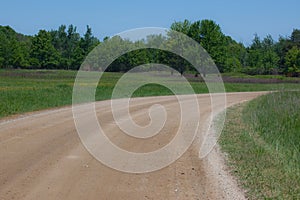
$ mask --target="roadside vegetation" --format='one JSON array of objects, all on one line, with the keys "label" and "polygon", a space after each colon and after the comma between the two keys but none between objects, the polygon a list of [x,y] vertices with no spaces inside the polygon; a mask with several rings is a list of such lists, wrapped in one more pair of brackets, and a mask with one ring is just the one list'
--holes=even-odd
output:
[{"label": "roadside vegetation", "polygon": [[239,105],[228,110],[225,126],[221,135],[219,142],[223,150],[228,156],[229,165],[233,174],[238,177],[249,199],[300,199],[300,91],[286,92],[273,93],[260,97],[246,104]]}]

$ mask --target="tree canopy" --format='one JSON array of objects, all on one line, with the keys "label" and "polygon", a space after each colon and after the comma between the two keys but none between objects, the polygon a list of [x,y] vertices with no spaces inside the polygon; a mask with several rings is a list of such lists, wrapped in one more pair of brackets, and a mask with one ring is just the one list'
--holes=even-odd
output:
[{"label": "tree canopy", "polygon": [[[280,37],[277,42],[269,35],[262,39],[256,34],[255,34],[251,45],[247,47],[228,36],[223,33],[221,27],[214,20],[206,20],[191,21],[187,20],[175,22],[171,24],[170,29],[176,31],[183,33],[195,40],[208,52],[221,72],[242,72],[250,74],[286,74],[292,76],[300,76],[300,30],[295,28],[289,37]],[[23,68],[46,69],[69,69],[74,70],[78,69],[92,49],[102,42],[93,35],[91,27],[87,26],[86,31],[82,37],[77,31],[76,25],[60,25],[57,30],[39,30],[37,34],[33,36],[28,36],[15,32],[10,26],[0,26],[0,68]],[[115,60],[107,70],[110,71],[127,71],[136,66],[146,63],[160,63],[169,65],[181,73],[187,70],[192,70],[191,65],[179,56],[162,50],[148,49],[145,44],[145,49],[133,51],[126,54]],[[171,45],[164,36],[158,35],[148,36],[147,40],[135,41],[123,41],[128,45],[137,45],[136,43],[158,43],[162,45]],[[103,41],[110,39],[106,36]]]}]

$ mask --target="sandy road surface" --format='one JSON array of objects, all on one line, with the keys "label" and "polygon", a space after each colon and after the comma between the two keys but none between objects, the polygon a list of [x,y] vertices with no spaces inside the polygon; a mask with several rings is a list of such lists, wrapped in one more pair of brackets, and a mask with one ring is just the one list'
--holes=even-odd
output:
[{"label": "sandy road surface", "polygon": [[[243,193],[239,191],[235,183],[226,172],[223,162],[215,148],[205,159],[199,159],[198,155],[199,147],[193,144],[183,156],[171,165],[158,171],[144,174],[133,174],[120,172],[105,166],[91,156],[82,145],[76,132],[71,107],[47,111],[43,111],[23,116],[18,118],[0,121],[0,199],[94,199],[201,199],[243,199]],[[107,131],[107,135],[116,145],[127,150],[135,152],[146,152],[155,150],[167,144],[172,138],[177,129],[180,118],[179,113],[178,103],[175,97],[161,97],[138,98],[131,101],[130,113],[137,124],[144,125],[149,123],[148,107],[158,103],[165,107],[169,117],[161,134],[144,141],[131,138],[123,134],[114,122],[110,108],[110,101],[99,102],[96,107],[98,118],[103,129]],[[210,99],[208,95],[198,95],[198,99],[201,110],[201,122],[198,136],[208,128],[205,122],[210,116],[211,112]],[[264,93],[254,92],[256,93],[231,93],[227,95],[227,107],[254,98]]]}]

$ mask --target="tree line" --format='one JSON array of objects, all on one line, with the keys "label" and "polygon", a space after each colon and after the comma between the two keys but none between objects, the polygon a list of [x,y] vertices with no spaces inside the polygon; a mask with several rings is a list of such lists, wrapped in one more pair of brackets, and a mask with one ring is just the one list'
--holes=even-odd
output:
[{"label": "tree line", "polygon": [[[277,42],[269,35],[262,39],[257,35],[255,35],[251,45],[247,46],[239,42],[224,34],[218,24],[211,20],[200,20],[194,22],[187,20],[172,23],[170,29],[183,33],[195,40],[208,52],[221,72],[241,72],[253,75],[256,74],[285,74],[291,76],[300,76],[300,29],[294,29],[290,36],[284,37],[281,36]],[[46,69],[66,69],[77,70],[91,50],[99,44],[108,38],[107,37],[102,41],[93,36],[92,30],[88,25],[84,35],[82,36],[78,33],[74,25],[62,25],[56,30],[40,30],[35,36],[27,36],[16,32],[8,26],[0,26],[0,67],[5,68],[23,68]],[[148,48],[127,53],[113,62],[108,69],[108,71],[127,71],[138,65],[151,62],[167,64],[182,73],[187,70],[193,70],[189,63],[170,53]],[[164,43],[166,38],[160,35],[146,39],[152,42]],[[146,41],[122,41],[125,43],[133,43],[142,43]]]},{"label": "tree line", "polygon": [[67,29],[66,25],[62,25],[56,30],[47,31],[45,30],[40,30],[35,36],[28,36],[15,32],[10,26],[0,26],[0,67],[6,68],[51,69],[72,69],[74,70],[79,68],[84,59],[92,49],[100,43],[98,39],[92,35],[92,30],[88,25],[85,33],[82,38],[74,25],[69,25]]}]

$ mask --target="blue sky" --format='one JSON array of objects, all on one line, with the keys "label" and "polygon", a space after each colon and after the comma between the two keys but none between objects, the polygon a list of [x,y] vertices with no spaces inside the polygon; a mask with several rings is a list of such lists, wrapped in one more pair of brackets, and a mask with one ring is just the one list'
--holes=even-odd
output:
[{"label": "blue sky", "polygon": [[57,29],[59,25],[64,24],[68,25],[72,24],[76,25],[79,33],[84,34],[87,24],[92,27],[93,34],[102,40],[106,36],[110,36],[129,29],[144,27],[158,27],[169,28],[174,21],[180,21],[186,19],[194,21],[204,19],[211,19],[217,22],[221,27],[223,32],[238,41],[249,46],[255,32],[261,37],[271,34],[275,40],[280,35],[289,36],[294,28],[300,28],[300,0],[287,0],[283,1],[269,0],[253,0],[249,1],[239,0],[195,0],[191,1],[187,0],[183,1],[169,0],[125,0],[121,1],[105,0],[106,1],[96,0],[74,1],[66,0],[36,1],[32,0],[20,1],[14,0],[6,1],[2,0],[0,10],[0,25],[9,25],[19,32],[26,34],[33,35],[37,33],[39,29],[47,29],[45,30]]}]

